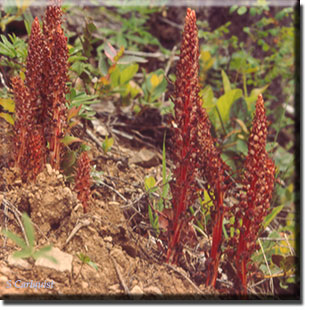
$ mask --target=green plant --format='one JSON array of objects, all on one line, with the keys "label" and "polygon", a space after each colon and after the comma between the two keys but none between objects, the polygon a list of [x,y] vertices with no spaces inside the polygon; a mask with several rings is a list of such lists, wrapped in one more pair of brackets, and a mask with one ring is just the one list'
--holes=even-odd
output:
[{"label": "green plant", "polygon": [[17,235],[12,232],[8,230],[2,230],[1,233],[5,236],[9,238],[17,245],[22,249],[13,253],[13,257],[18,258],[31,258],[35,260],[41,257],[46,258],[50,260],[54,263],[57,263],[57,260],[52,256],[48,255],[48,252],[52,249],[52,245],[45,246],[37,250],[35,248],[35,233],[33,225],[29,217],[26,213],[22,213],[22,222],[24,227],[25,233],[25,241]]},{"label": "green plant", "polygon": [[160,232],[160,228],[167,229],[166,225],[160,225],[159,219],[161,215],[163,218],[162,212],[168,207],[168,203],[171,199],[169,191],[170,189],[169,183],[171,179],[171,175],[167,175],[166,159],[165,138],[164,136],[163,146],[162,159],[162,177],[161,186],[156,185],[156,179],[152,176],[145,177],[144,183],[145,189],[148,194],[150,202],[148,206],[148,212],[150,223],[152,227],[155,231],[157,236],[158,236]]},{"label": "green plant", "polygon": [[81,252],[81,253],[75,255],[79,258],[79,259],[81,262],[82,263],[78,273],[77,274],[76,279],[75,277],[75,281],[79,276],[81,273],[81,271],[84,265],[87,264],[91,267],[95,269],[97,271],[98,271],[98,267],[97,264],[92,261],[91,261],[90,257]]},{"label": "green plant", "polygon": [[[99,56],[99,66],[100,72],[103,76],[99,79],[99,89],[100,93],[108,96],[117,93],[121,95],[123,103],[127,103],[128,99],[134,99],[141,91],[140,87],[133,81],[133,78],[139,69],[139,65],[135,62],[147,62],[144,58],[140,57],[136,57],[128,56],[124,55],[124,48],[122,47],[117,51],[109,42],[105,42],[104,44],[98,47],[97,52]],[[101,52],[103,49],[106,56],[110,65],[108,68],[106,64]]]},{"label": "green plant", "polygon": [[[9,2],[8,4],[10,5],[4,5],[3,7],[5,14],[5,16],[1,16],[0,27],[2,32],[4,32],[7,25],[12,22],[16,20],[19,20],[22,15],[26,15],[26,11],[33,1],[34,0],[16,0],[15,3]],[[12,4],[17,4],[15,5]]]},{"label": "green plant", "polygon": [[103,149],[105,153],[109,152],[112,147],[114,143],[114,141],[113,137],[109,138],[107,137],[109,136],[105,136],[105,139],[103,143],[102,144],[102,149]]}]

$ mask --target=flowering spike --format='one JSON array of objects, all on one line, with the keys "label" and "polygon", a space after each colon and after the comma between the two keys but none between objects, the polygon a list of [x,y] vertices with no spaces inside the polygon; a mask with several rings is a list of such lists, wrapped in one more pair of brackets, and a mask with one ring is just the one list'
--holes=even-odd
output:
[{"label": "flowering spike", "polygon": [[61,20],[62,12],[60,6],[61,1],[55,0],[48,6],[43,23],[43,33],[47,48],[45,51],[45,57],[43,74],[43,78],[45,81],[45,86],[43,90],[43,98],[46,105],[43,108],[43,112],[45,116],[45,124],[44,124],[46,135],[50,145],[50,162],[53,167],[58,170],[60,167],[60,158],[62,145],[60,141],[63,137],[66,125],[66,115],[67,111],[66,106],[66,96],[68,89],[66,84],[68,81],[68,56],[67,39],[65,36],[61,27]]},{"label": "flowering spike", "polygon": [[88,201],[90,200],[91,194],[90,185],[91,187],[90,168],[90,161],[87,152],[82,152],[78,159],[77,166],[78,166],[76,176],[76,182],[74,190],[78,193],[78,199],[82,202],[85,214],[88,210]]},{"label": "flowering spike", "polygon": [[12,87],[14,96],[15,106],[15,116],[14,129],[15,151],[15,161],[16,165],[20,167],[23,162],[26,156],[26,152],[28,131],[28,124],[30,120],[31,122],[32,117],[31,112],[30,97],[29,92],[23,81],[20,77],[12,77]]},{"label": "flowering spike", "polygon": [[42,89],[42,71],[44,59],[43,58],[44,42],[42,33],[38,18],[36,17],[32,24],[31,33],[28,46],[28,50],[26,70],[25,77],[25,83],[27,86],[31,95],[31,104],[36,115],[33,115],[33,121],[38,123],[39,119],[38,118],[41,113],[42,105],[40,98]]},{"label": "flowering spike", "polygon": [[198,61],[199,54],[198,35],[195,11],[188,8],[185,23],[181,48],[180,59],[177,65],[176,78],[174,94],[175,113],[174,122],[177,126],[174,130],[172,145],[175,167],[174,171],[175,181],[172,185],[171,189],[172,193],[173,217],[173,226],[170,233],[170,238],[167,255],[167,262],[172,255],[172,262],[176,263],[178,253],[175,252],[177,248],[181,251],[182,245],[179,244],[180,235],[188,219],[186,219],[186,211],[193,199],[195,194],[195,190],[194,185],[197,167],[197,147],[196,143],[197,131],[197,117],[196,113],[197,105],[200,99],[199,94],[200,89],[198,81],[198,70],[199,66]]},{"label": "flowering spike", "polygon": [[[247,264],[252,254],[256,248],[256,243],[261,227],[263,220],[267,214],[269,209],[274,185],[275,167],[274,163],[268,156],[266,151],[267,127],[267,122],[265,112],[263,97],[259,94],[256,106],[256,110],[248,143],[248,154],[245,163],[245,170],[243,180],[243,191],[238,208],[242,215],[242,228],[240,227],[243,231],[235,242],[238,245],[235,256],[238,274],[243,286],[244,293],[246,293],[247,277],[246,279],[247,268]],[[238,225],[241,221],[236,221]]]}]

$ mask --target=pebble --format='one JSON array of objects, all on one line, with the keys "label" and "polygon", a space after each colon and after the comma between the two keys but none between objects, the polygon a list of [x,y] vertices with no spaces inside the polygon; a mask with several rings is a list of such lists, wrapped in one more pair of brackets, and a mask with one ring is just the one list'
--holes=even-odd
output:
[{"label": "pebble", "polygon": [[162,293],[159,288],[154,286],[150,286],[150,287],[144,289],[144,293],[146,294],[161,295],[162,295]]},{"label": "pebble", "polygon": [[86,282],[84,280],[81,284],[81,285],[83,289],[87,289],[89,286],[90,285]]},{"label": "pebble", "polygon": [[14,258],[12,253],[8,258],[8,264],[13,267],[16,267],[22,269],[30,270],[32,268],[30,264],[25,260],[20,258]]},{"label": "pebble", "polygon": [[112,243],[113,240],[112,236],[107,236],[105,237],[104,237],[103,241],[104,239],[104,241]]},{"label": "pebble", "polygon": [[37,266],[49,268],[53,269],[60,272],[68,271],[71,272],[72,268],[72,264],[73,256],[70,254],[63,252],[57,248],[53,248],[46,254],[53,257],[57,260],[56,264],[50,260],[44,257],[40,257],[36,260],[35,265]]},{"label": "pebble", "polygon": [[135,286],[131,289],[130,294],[135,295],[138,297],[138,296],[142,296],[143,294],[143,292],[141,288],[137,285]]},{"label": "pebble", "polygon": [[47,173],[50,175],[52,175],[53,170],[50,164],[46,164]]}]

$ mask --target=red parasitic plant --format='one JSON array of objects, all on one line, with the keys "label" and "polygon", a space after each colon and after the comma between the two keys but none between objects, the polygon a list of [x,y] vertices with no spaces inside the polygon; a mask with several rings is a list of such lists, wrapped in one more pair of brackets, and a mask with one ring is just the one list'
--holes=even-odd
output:
[{"label": "red parasitic plant", "polygon": [[198,81],[198,64],[199,50],[195,11],[187,9],[181,47],[180,59],[177,65],[174,98],[175,109],[172,145],[175,167],[173,172],[175,179],[171,187],[172,193],[173,219],[171,224],[167,255],[167,262],[177,263],[179,255],[183,247],[181,238],[188,226],[190,217],[185,213],[197,194],[195,179],[199,172],[206,182],[206,188],[213,203],[213,207],[211,211],[212,223],[212,244],[207,263],[207,273],[206,284],[215,287],[222,250],[222,234],[224,217],[228,215],[229,210],[234,212],[236,226],[241,233],[231,241],[235,249],[235,259],[239,277],[245,290],[246,288],[247,264],[255,248],[260,226],[267,213],[273,189],[274,174],[275,168],[265,149],[267,133],[267,124],[263,100],[261,94],[258,98],[256,106],[256,112],[249,141],[249,151],[245,163],[245,171],[242,182],[243,191],[240,195],[240,204],[230,209],[224,205],[229,198],[228,193],[237,192],[228,190],[233,186],[230,176],[230,170],[226,163],[222,160],[220,151],[216,146],[216,139],[211,136],[211,123],[202,105],[202,101],[199,95],[200,87]]},{"label": "red parasitic plant", "polygon": [[275,166],[273,162],[268,156],[266,151],[267,125],[264,103],[262,95],[259,95],[256,105],[256,110],[248,143],[248,154],[245,161],[245,169],[242,182],[242,189],[238,205],[234,207],[236,219],[236,228],[240,231],[239,235],[234,238],[231,242],[236,246],[235,253],[235,260],[239,278],[241,281],[244,294],[247,290],[247,265],[253,252],[257,249],[256,241],[262,227],[262,223],[269,209],[274,185],[275,170]]},{"label": "red parasitic plant", "polygon": [[[66,104],[66,99],[68,75],[68,57],[67,40],[61,27],[61,20],[62,12],[60,8],[61,0],[53,0],[47,8],[43,24],[43,33],[41,29],[38,18],[33,20],[29,41],[25,77],[25,82],[18,77],[12,78],[12,85],[16,108],[14,129],[15,135],[15,163],[23,172],[23,179],[26,180],[29,178],[34,179],[41,169],[46,161],[49,161],[54,168],[59,170],[60,166],[61,152],[62,145],[61,140],[66,129],[67,111]],[[27,161],[29,165],[24,165]]]},{"label": "red parasitic plant", "polygon": [[77,169],[75,182],[75,186],[74,190],[78,193],[78,198],[82,203],[84,210],[85,214],[88,210],[88,203],[90,199],[91,195],[91,189],[90,191],[91,183],[90,171],[91,171],[90,165],[90,161],[86,151],[85,153],[85,151],[80,154],[77,164]]},{"label": "red parasitic plant", "polygon": [[43,63],[43,78],[45,82],[43,90],[43,97],[45,105],[43,107],[43,119],[45,116],[45,128],[50,146],[49,155],[50,156],[49,160],[52,166],[58,170],[60,167],[60,160],[62,144],[61,143],[66,127],[67,111],[66,104],[66,96],[68,89],[66,84],[68,81],[68,56],[67,39],[65,36],[61,27],[61,20],[62,12],[60,6],[61,0],[55,0],[52,5],[47,7],[43,24],[43,33],[46,45],[46,48],[44,53],[45,59]]},{"label": "red parasitic plant", "polygon": [[181,48],[180,59],[177,66],[175,87],[174,94],[175,113],[173,122],[174,122],[172,145],[173,145],[173,158],[175,165],[174,173],[175,179],[171,187],[172,194],[173,216],[173,224],[170,233],[170,239],[166,258],[168,262],[177,263],[178,255],[181,250],[181,245],[179,241],[182,230],[189,219],[186,216],[186,212],[195,195],[195,189],[194,184],[197,167],[197,147],[196,143],[197,129],[197,101],[199,101],[198,66],[198,61],[199,53],[195,11],[188,9],[186,17]]},{"label": "red parasitic plant", "polygon": [[211,258],[211,262],[208,266],[206,285],[210,285],[215,286],[221,254],[222,234],[222,229],[225,212],[224,200],[226,197],[228,189],[230,185],[229,172],[229,168],[221,158],[220,152],[215,145],[216,141],[211,134],[211,123],[200,103],[198,106],[199,119],[198,128],[199,128],[198,135],[198,144],[200,149],[199,156],[199,168],[207,184],[206,189],[213,203],[213,209],[211,210],[212,224],[212,244],[210,256]]}]

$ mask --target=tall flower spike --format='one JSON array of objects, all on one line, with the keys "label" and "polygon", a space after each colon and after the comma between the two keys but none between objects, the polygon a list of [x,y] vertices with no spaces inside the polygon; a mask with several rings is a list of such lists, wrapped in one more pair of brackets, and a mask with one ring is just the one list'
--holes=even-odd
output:
[{"label": "tall flower spike", "polygon": [[90,185],[91,187],[90,168],[90,161],[87,152],[82,152],[78,160],[77,164],[78,168],[77,169],[75,186],[74,190],[78,193],[78,198],[82,203],[84,210],[85,214],[88,210],[88,203],[90,199],[91,194]]},{"label": "tall flower spike", "polygon": [[174,123],[177,125],[173,129],[173,137],[172,141],[173,151],[173,158],[175,165],[174,173],[175,181],[171,186],[173,211],[173,226],[170,232],[170,239],[167,254],[167,261],[171,259],[173,264],[177,262],[179,252],[183,249],[179,243],[180,235],[185,224],[188,220],[186,217],[186,211],[190,204],[193,200],[195,193],[194,183],[196,174],[197,162],[197,147],[196,143],[197,129],[197,117],[196,112],[199,95],[198,71],[199,65],[198,60],[199,54],[198,37],[196,23],[196,12],[188,8],[186,16],[180,55],[180,59],[177,65],[174,95],[175,112]]},{"label": "tall flower spike", "polygon": [[[243,231],[234,244],[238,244],[235,256],[238,273],[240,279],[243,287],[243,292],[246,293],[247,281],[247,264],[251,256],[257,247],[256,243],[261,227],[263,220],[267,214],[270,206],[270,202],[274,186],[275,166],[273,162],[268,156],[266,150],[267,128],[267,122],[265,112],[263,97],[259,94],[256,106],[256,110],[248,143],[248,154],[245,163],[245,170],[243,180],[243,191],[238,208],[241,215],[242,213],[242,227],[236,227]],[[240,223],[240,221],[235,222]]]},{"label": "tall flower spike", "polygon": [[206,188],[213,203],[214,208],[211,210],[212,224],[212,244],[210,256],[211,258],[211,262],[208,266],[206,285],[210,285],[215,286],[221,254],[222,233],[222,229],[225,212],[224,202],[230,182],[229,175],[229,168],[222,159],[219,151],[215,145],[216,141],[211,134],[211,124],[200,102],[198,106],[199,121],[198,126],[198,140],[200,148],[199,157],[199,167],[202,172],[202,176],[206,181]]},{"label": "tall flower spike", "polygon": [[42,107],[41,94],[43,87],[42,83],[43,83],[42,75],[44,58],[43,60],[44,42],[43,37],[41,29],[37,16],[32,23],[31,34],[29,39],[27,61],[25,77],[25,83],[27,86],[31,95],[31,102],[32,108],[34,112],[33,118],[33,122],[38,123],[40,120],[39,115],[40,117]]},{"label": "tall flower spike", "polygon": [[43,25],[43,31],[44,37],[47,43],[47,49],[45,52],[45,56],[43,76],[45,83],[43,99],[46,104],[43,108],[44,113],[48,116],[45,120],[46,135],[50,145],[50,162],[53,167],[58,170],[60,167],[60,158],[62,145],[60,141],[63,137],[66,125],[66,115],[67,111],[66,106],[66,96],[68,89],[66,84],[68,80],[68,56],[67,39],[65,36],[61,27],[61,20],[62,12],[60,8],[61,1],[57,0],[54,0],[51,5],[47,8]]},{"label": "tall flower spike", "polygon": [[31,122],[32,115],[31,110],[30,97],[29,92],[23,81],[20,77],[12,77],[12,87],[14,96],[15,106],[15,115],[14,130],[15,158],[15,162],[16,166],[22,168],[21,164],[24,164],[24,160],[27,156],[27,139],[29,131],[28,128],[29,121]]}]

